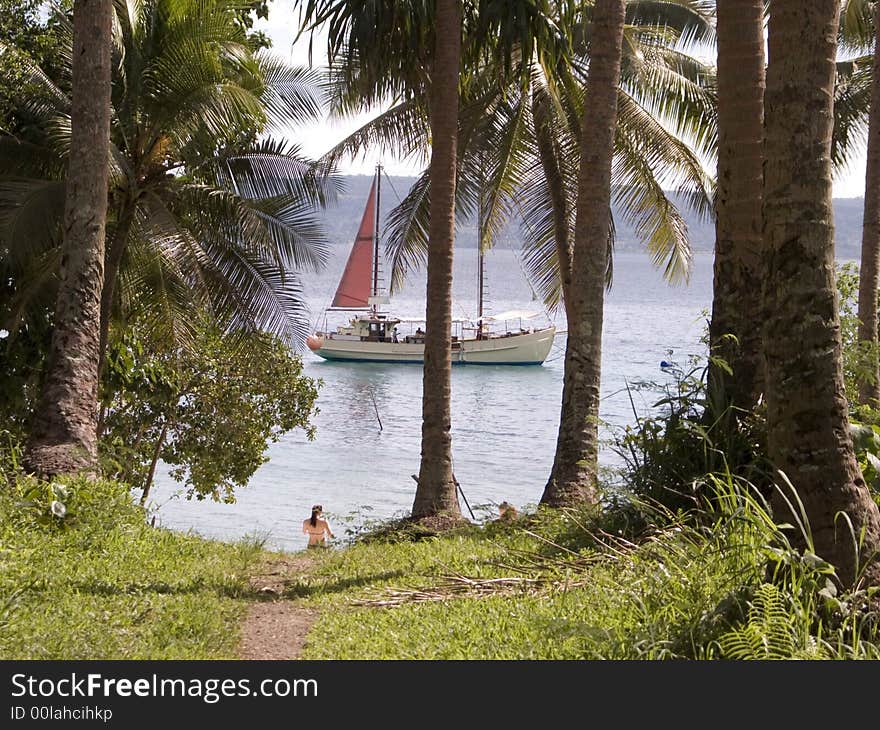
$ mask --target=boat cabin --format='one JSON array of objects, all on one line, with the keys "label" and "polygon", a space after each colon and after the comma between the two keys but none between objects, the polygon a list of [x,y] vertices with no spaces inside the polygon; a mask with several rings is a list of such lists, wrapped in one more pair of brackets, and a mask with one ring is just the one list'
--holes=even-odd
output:
[{"label": "boat cabin", "polygon": [[338,326],[336,336],[340,338],[374,342],[398,342],[397,326],[401,323],[399,319],[379,314],[353,318],[348,325]]}]

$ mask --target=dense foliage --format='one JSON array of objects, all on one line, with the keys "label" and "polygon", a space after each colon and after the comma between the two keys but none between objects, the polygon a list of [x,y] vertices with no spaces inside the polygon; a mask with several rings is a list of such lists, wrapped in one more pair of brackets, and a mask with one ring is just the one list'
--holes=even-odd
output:
[{"label": "dense foliage", "polygon": [[32,97],[41,98],[43,91],[38,84],[33,83],[29,73],[31,65],[36,64],[57,78],[65,63],[66,40],[63,28],[65,15],[72,5],[71,0],[65,0],[53,5],[45,15],[41,12],[47,4],[41,0],[0,0],[0,61],[3,65],[3,72],[0,76],[0,129],[3,133],[28,135],[32,130],[28,128],[35,121],[21,102]]},{"label": "dense foliage", "polygon": [[877,356],[877,345],[858,339],[858,310],[859,266],[853,262],[846,262],[837,268],[837,282],[843,366],[847,399],[857,418],[872,418],[871,409],[858,405],[858,382],[863,379],[873,380],[874,376],[872,364]]},{"label": "dense foliage", "polygon": [[101,451],[106,472],[140,490],[146,499],[159,460],[171,468],[171,475],[185,485],[188,496],[233,502],[235,489],[244,487],[257,468],[267,461],[266,447],[294,428],[303,428],[310,439],[315,431],[309,420],[314,415],[319,382],[302,375],[302,361],[281,340],[269,334],[243,335],[224,333],[210,325],[199,326],[194,347],[181,348],[130,333],[109,353],[102,403],[104,413]]}]

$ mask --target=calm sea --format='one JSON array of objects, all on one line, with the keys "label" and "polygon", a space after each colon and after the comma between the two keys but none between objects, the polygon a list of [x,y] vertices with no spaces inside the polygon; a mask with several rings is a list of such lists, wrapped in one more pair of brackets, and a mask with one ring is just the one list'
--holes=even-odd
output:
[{"label": "calm sea", "polygon": [[[299,550],[306,542],[298,527],[313,503],[320,503],[335,522],[337,535],[344,538],[344,527],[407,513],[412,505],[420,455],[422,369],[420,365],[328,363],[308,352],[304,354],[305,374],[324,381],[319,393],[316,440],[309,442],[302,433],[289,433],[268,449],[269,461],[257,471],[234,505],[184,500],[179,486],[165,474],[159,475],[151,496],[158,524],[217,538],[234,539],[249,535],[264,537],[273,549]],[[493,513],[503,499],[522,507],[539,501],[552,462],[559,416],[565,335],[560,333],[544,366],[455,366],[452,375],[453,467],[467,502],[461,500],[464,514],[469,504],[479,519]],[[615,253],[614,283],[606,301],[603,354],[603,399],[600,413],[606,438],[634,419],[627,386],[647,381],[661,385],[673,383],[673,377],[659,369],[660,360],[673,360],[685,368],[690,355],[705,353],[701,340],[711,302],[712,254],[697,254],[689,284],[670,287],[646,254],[636,252]],[[517,252],[500,247],[487,255],[487,313],[524,308],[542,313],[535,323],[555,322],[564,331],[564,316],[548,316],[534,298],[521,269]],[[476,254],[472,248],[455,252],[454,314],[474,316],[476,308]],[[306,282],[307,298],[316,322],[330,303],[350,247],[339,245],[325,271]],[[424,276],[415,276],[392,302],[391,312],[404,317],[424,317]],[[658,391],[647,389],[635,393],[638,411],[647,413]],[[618,461],[610,445],[603,450],[601,463],[611,468]],[[332,326],[342,321],[338,315],[327,322]]]}]

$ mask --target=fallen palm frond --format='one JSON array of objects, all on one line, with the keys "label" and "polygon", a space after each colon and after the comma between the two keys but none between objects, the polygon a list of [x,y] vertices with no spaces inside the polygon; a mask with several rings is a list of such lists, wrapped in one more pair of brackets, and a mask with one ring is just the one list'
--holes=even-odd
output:
[{"label": "fallen palm frond", "polygon": [[504,577],[498,578],[471,578],[459,575],[442,576],[436,585],[414,589],[390,588],[379,591],[373,596],[369,596],[353,601],[351,605],[373,607],[389,607],[418,602],[431,602],[462,598],[476,598],[519,593],[534,593],[543,591],[570,588],[586,584],[587,579],[566,580],[543,578]]},{"label": "fallen palm frond", "polygon": [[580,553],[569,550],[536,533],[523,530],[530,536],[563,552],[562,558],[507,549],[508,557],[515,557],[517,562],[491,561],[495,567],[518,575],[488,578],[467,576],[442,565],[448,572],[438,578],[434,584],[410,588],[400,587],[388,587],[376,591],[372,594],[352,601],[350,605],[366,607],[392,607],[409,603],[442,601],[465,598],[475,598],[522,593],[530,594],[575,588],[588,584],[588,570],[598,562],[621,559],[639,546],[621,537],[599,530],[591,534],[597,546],[604,549]]}]

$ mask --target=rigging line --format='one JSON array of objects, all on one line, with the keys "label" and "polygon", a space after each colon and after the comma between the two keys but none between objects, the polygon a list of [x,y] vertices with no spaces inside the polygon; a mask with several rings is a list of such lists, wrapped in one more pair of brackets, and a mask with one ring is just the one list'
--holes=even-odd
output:
[{"label": "rigging line", "polygon": [[387,173],[383,167],[382,173],[388,182],[391,187],[392,191],[397,199],[398,203],[402,205],[402,200],[396,190],[393,183]]},{"label": "rigging line", "polygon": [[381,420],[375,398],[373,392],[372,387],[368,386],[368,391],[374,406],[374,408],[379,426],[380,433],[382,432],[383,428]]},{"label": "rigging line", "polygon": [[454,473],[454,458],[451,457],[451,470],[453,481],[467,508],[473,520],[476,520],[473,510],[472,510],[468,501],[461,486]]}]

